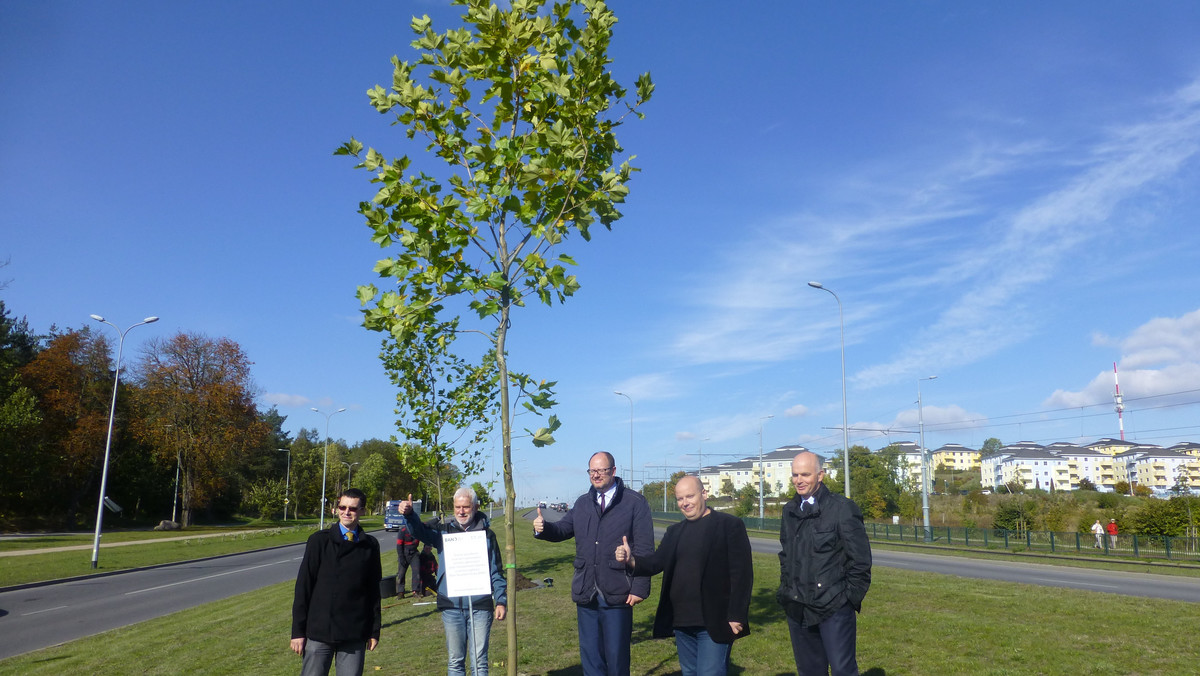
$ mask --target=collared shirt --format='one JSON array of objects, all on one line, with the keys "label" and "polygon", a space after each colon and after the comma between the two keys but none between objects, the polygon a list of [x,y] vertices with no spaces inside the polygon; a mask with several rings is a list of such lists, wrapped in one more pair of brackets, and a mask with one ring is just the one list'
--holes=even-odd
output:
[{"label": "collared shirt", "polygon": [[601,496],[603,499],[603,503],[606,511],[612,504],[617,488],[615,480],[612,485],[605,492],[597,494],[597,505],[601,504]]},{"label": "collared shirt", "polygon": [[[351,529],[349,529],[339,522],[338,524],[343,539],[345,539],[346,534]],[[360,539],[356,530],[355,540]]]}]

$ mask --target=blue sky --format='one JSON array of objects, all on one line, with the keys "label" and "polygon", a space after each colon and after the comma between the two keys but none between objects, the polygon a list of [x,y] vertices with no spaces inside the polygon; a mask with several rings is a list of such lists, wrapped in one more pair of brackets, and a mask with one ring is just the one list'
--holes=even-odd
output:
[{"label": "blue sky", "polygon": [[[749,4],[612,1],[620,21],[612,49],[613,69],[626,84],[648,69],[658,86],[645,120],[624,126],[619,137],[639,168],[622,221],[590,242],[567,242],[583,289],[564,306],[519,310],[510,333],[513,367],[558,382],[559,443],[544,451],[517,439],[514,458],[522,498],[568,499],[586,488],[586,460],[595,449],[615,452],[619,474],[630,477],[630,406],[619,390],[633,398],[634,477],[654,479],[666,470],[754,454],[761,423],[765,448],[800,443],[826,455],[842,445],[838,309],[832,295],[806,286],[815,279],[839,294],[844,307],[850,441],[874,448],[915,437],[917,378],[940,376],[921,385],[927,444],[1090,440],[1118,436],[1111,365],[1119,363],[1127,439],[1164,445],[1200,438],[1200,5],[1191,2],[843,3],[771,2]],[[376,281],[371,267],[380,256],[355,208],[372,194],[367,177],[331,151],[351,136],[393,155],[402,136],[367,105],[366,89],[391,82],[390,56],[410,54],[409,17],[427,12],[441,29],[454,24],[456,9],[432,2],[0,2],[0,246],[5,303],[37,329],[83,326],[95,312],[124,327],[152,314],[163,320],[130,333],[127,355],[148,338],[186,330],[233,338],[250,354],[263,406],[278,405],[291,431],[325,425],[309,407],[348,409],[331,420],[331,435],[351,442],[393,434],[394,391],[378,363],[379,336],[361,329],[355,287]]]}]

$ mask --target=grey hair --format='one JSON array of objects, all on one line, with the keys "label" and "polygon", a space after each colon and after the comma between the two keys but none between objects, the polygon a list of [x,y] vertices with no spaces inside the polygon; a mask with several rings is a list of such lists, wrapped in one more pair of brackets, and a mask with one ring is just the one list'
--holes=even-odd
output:
[{"label": "grey hair", "polygon": [[452,500],[456,500],[461,496],[469,497],[471,499],[473,507],[478,507],[479,503],[478,495],[470,488],[465,486],[461,486],[454,493]]}]

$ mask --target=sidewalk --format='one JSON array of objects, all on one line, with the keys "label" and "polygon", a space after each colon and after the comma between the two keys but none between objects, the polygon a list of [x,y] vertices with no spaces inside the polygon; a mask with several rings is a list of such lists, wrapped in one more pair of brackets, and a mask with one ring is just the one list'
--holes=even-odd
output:
[{"label": "sidewalk", "polygon": [[[123,546],[151,544],[165,542],[193,539],[220,537],[234,535],[260,533],[275,529],[260,529],[256,530],[245,530],[177,536],[173,537],[157,538],[110,543],[101,543],[101,549]],[[56,552],[89,550],[94,546],[91,544],[65,546],[0,552],[0,557],[20,556]]]}]

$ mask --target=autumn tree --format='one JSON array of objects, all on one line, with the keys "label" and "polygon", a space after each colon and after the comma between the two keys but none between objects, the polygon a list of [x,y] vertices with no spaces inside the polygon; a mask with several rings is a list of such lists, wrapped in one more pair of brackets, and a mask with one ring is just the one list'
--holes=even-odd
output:
[{"label": "autumn tree", "polygon": [[[41,419],[32,442],[38,453],[26,453],[22,461],[6,465],[4,481],[13,483],[14,492],[5,492],[6,498],[27,504],[34,502],[61,509],[67,526],[73,527],[86,503],[97,499],[94,490],[98,485],[103,460],[113,378],[109,344],[105,337],[85,328],[52,334],[46,347],[30,362],[20,370],[21,380],[35,396]],[[124,397],[118,397],[117,418],[114,422],[114,458],[122,452],[128,417]],[[31,492],[41,492],[35,500]]]},{"label": "autumn tree", "polygon": [[[528,296],[548,305],[574,294],[580,283],[566,270],[574,261],[558,250],[573,233],[587,241],[596,222],[608,229],[619,217],[633,167],[618,158],[623,151],[614,132],[626,116],[650,97],[653,87],[648,75],[639,76],[633,103],[608,70],[608,49],[616,17],[602,1],[562,2],[546,10],[546,0],[515,0],[504,10],[484,0],[454,0],[465,8],[464,28],[435,32],[428,16],[412,20],[418,58],[413,62],[394,58],[391,88],[377,86],[367,94],[378,112],[391,115],[411,140],[419,137],[427,144],[419,159],[443,165],[414,172],[408,155],[391,159],[351,138],[336,153],[358,157],[379,188],[372,200],[359,205],[377,245],[396,248],[396,254],[377,263],[376,272],[390,281],[383,291],[371,284],[359,288],[367,328],[387,333],[401,344],[418,330],[475,331],[488,339],[496,360],[506,504],[515,505],[511,458],[512,396],[507,343],[513,308],[524,306]],[[505,559],[509,585],[516,589],[515,522],[512,508],[505,510]],[[515,676],[517,665],[516,612],[507,615],[508,673]],[[526,378],[515,386],[530,385],[530,406],[549,405],[542,381]],[[558,420],[551,417],[545,427],[530,432],[535,446],[550,443]],[[458,317],[465,304],[483,324],[460,327]]]},{"label": "autumn tree", "polygon": [[137,434],[172,463],[178,458],[181,465],[182,524],[191,525],[195,508],[212,506],[236,477],[238,463],[248,456],[276,452],[273,448],[268,449],[270,425],[260,417],[254,402],[249,360],[238,344],[227,338],[210,338],[202,334],[181,332],[168,339],[151,339],[135,368],[136,380],[140,387],[137,396],[139,415]]}]

